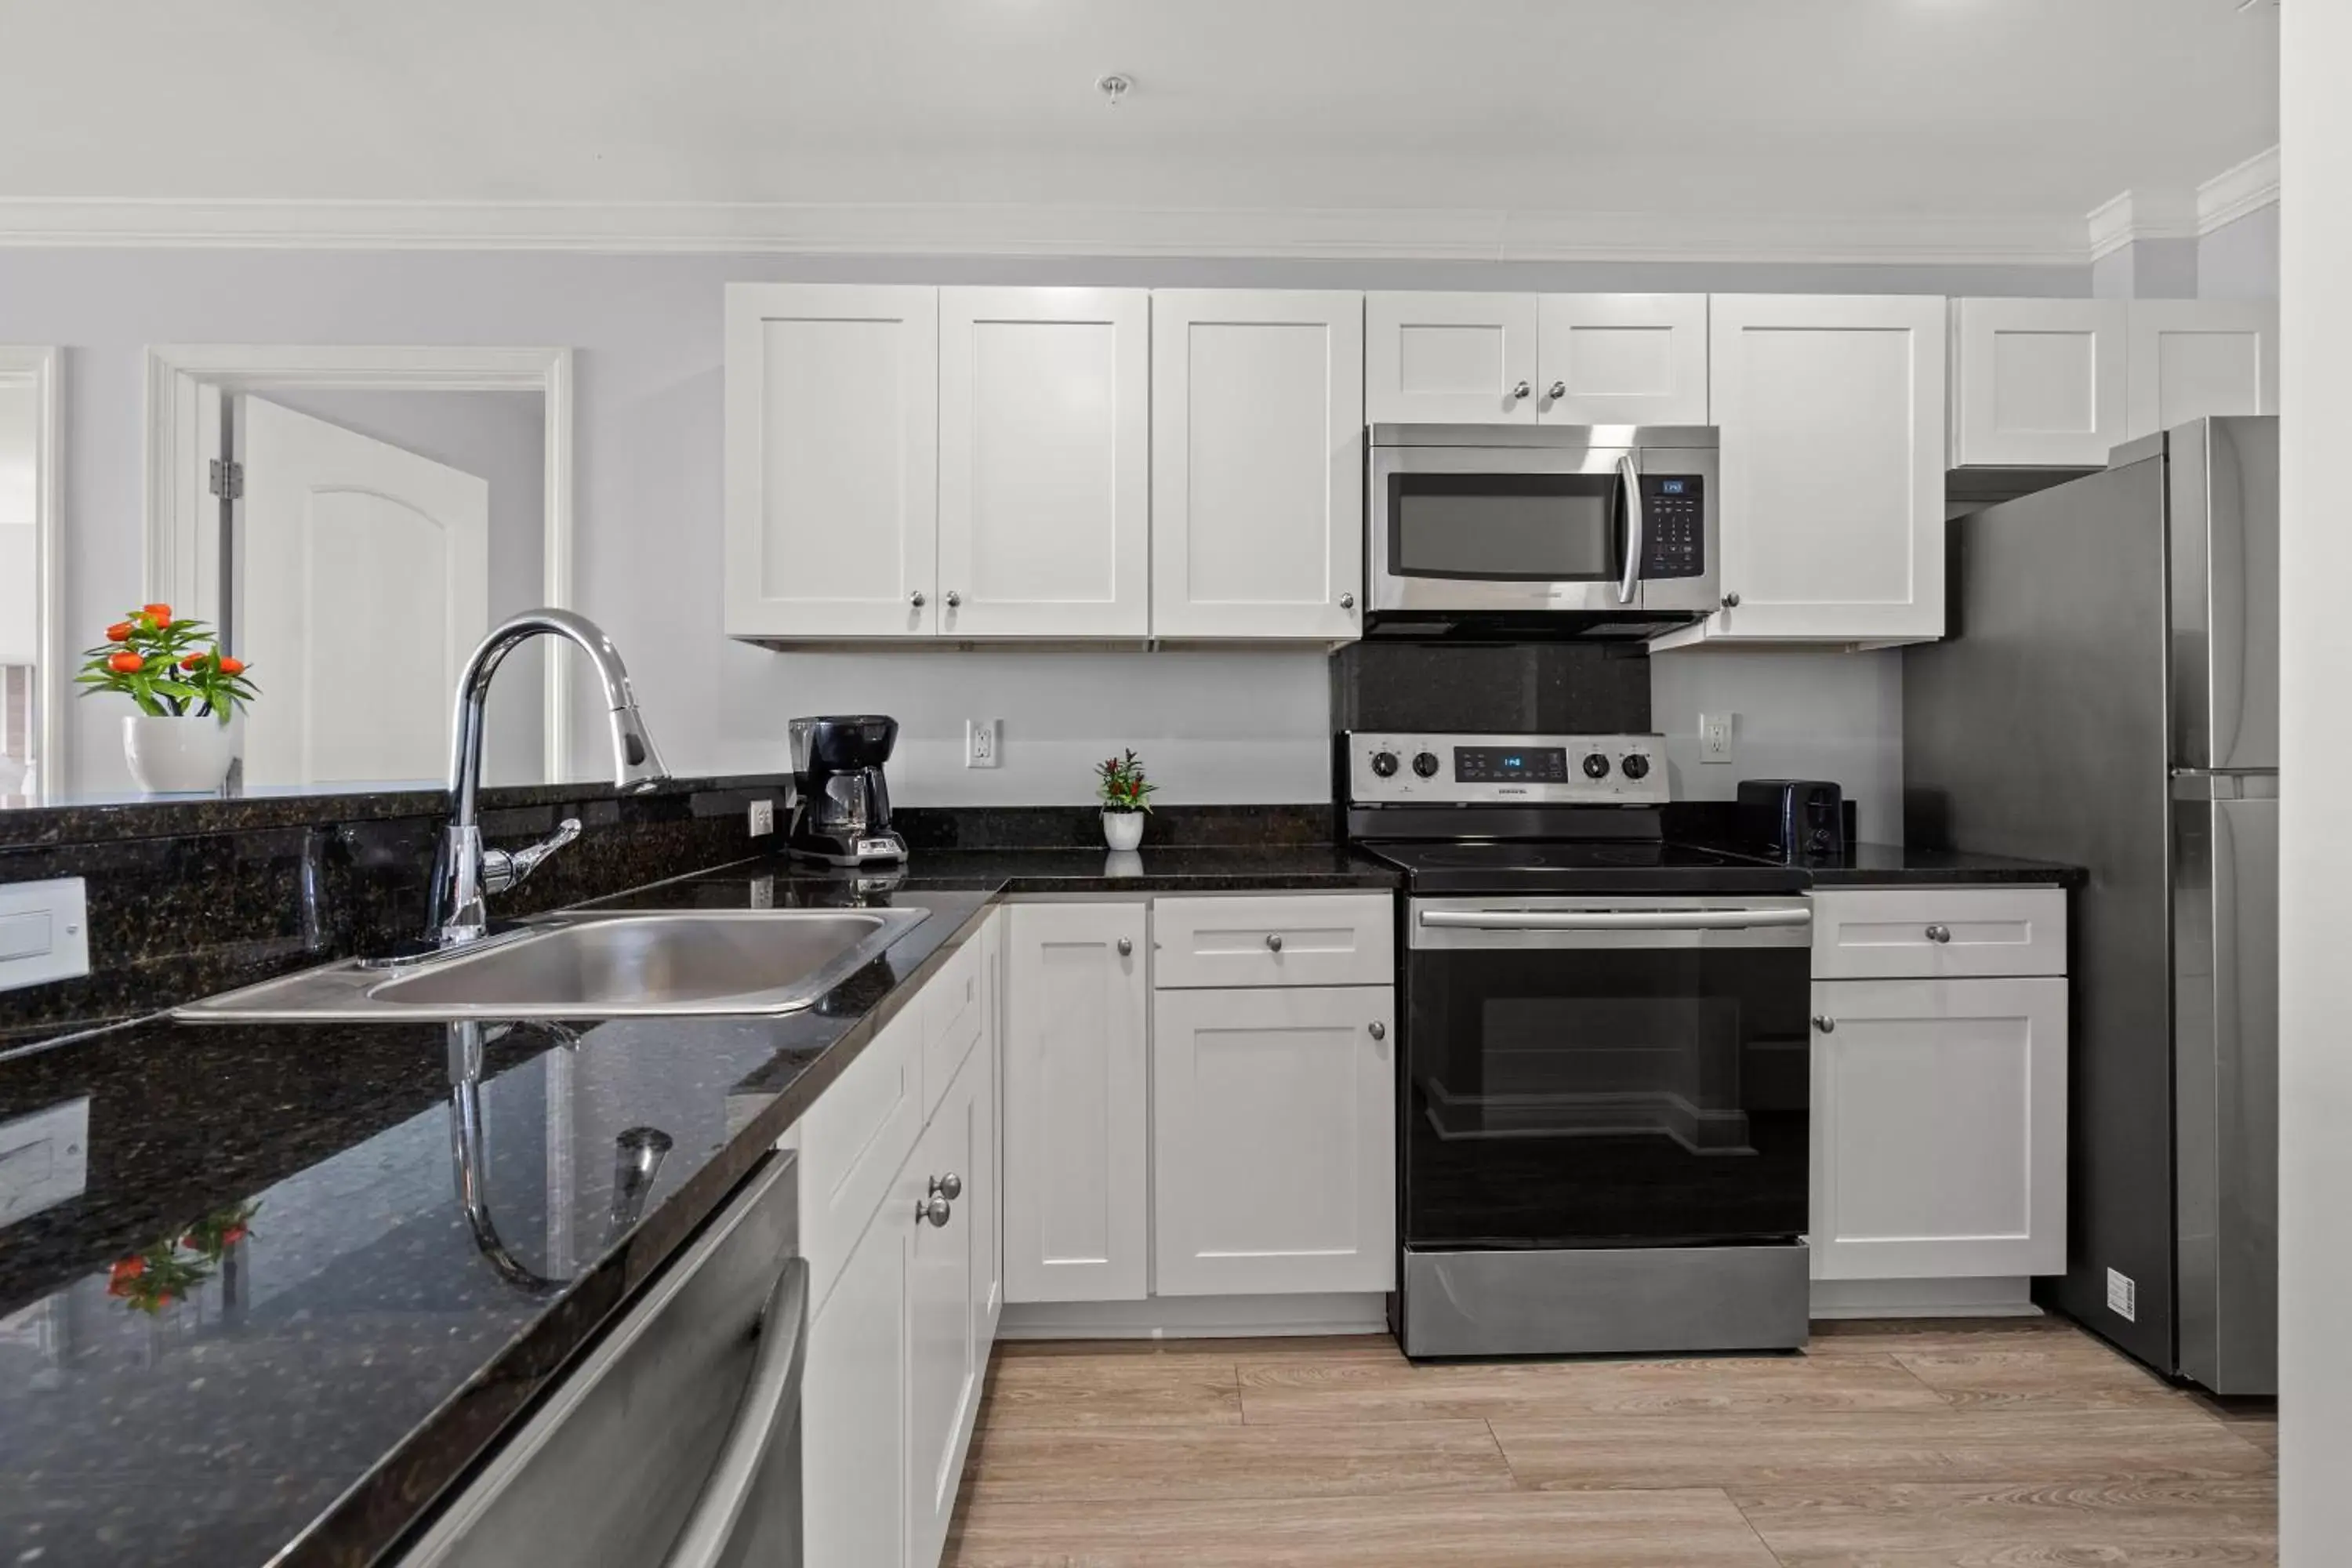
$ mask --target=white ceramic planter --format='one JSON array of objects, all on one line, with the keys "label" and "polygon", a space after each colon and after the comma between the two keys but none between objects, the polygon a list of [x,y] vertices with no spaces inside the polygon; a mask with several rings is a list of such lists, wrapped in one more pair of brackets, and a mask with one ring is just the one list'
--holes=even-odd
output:
[{"label": "white ceramic planter", "polygon": [[1136,850],[1141,842],[1145,823],[1145,814],[1139,812],[1105,812],[1101,816],[1107,843],[1111,850],[1124,852]]},{"label": "white ceramic planter", "polygon": [[225,726],[212,716],[156,716],[139,713],[122,719],[126,761],[139,787],[151,794],[205,793],[217,791],[226,780],[236,753],[236,722]]}]

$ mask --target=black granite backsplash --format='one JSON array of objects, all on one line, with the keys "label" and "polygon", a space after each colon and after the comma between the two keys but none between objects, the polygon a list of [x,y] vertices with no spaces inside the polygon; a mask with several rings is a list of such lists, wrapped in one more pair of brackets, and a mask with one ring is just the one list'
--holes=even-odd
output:
[{"label": "black granite backsplash", "polygon": [[[1093,806],[915,807],[898,808],[892,818],[914,856],[927,850],[1023,849],[1102,849],[1101,813]],[[1157,807],[1145,828],[1148,842],[1158,848],[1255,847],[1322,845],[1333,842],[1331,806],[1327,803],[1294,805],[1175,805]]]},{"label": "black granite backsplash", "polygon": [[1643,648],[1601,642],[1474,644],[1361,641],[1345,646],[1330,659],[1333,728],[1352,731],[1426,731],[1464,732],[1645,733],[1652,728],[1648,656]]}]

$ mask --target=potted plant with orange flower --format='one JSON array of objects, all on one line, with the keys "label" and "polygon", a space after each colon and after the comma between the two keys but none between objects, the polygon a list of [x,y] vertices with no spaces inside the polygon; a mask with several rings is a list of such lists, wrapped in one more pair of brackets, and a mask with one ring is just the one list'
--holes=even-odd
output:
[{"label": "potted plant with orange flower", "polygon": [[126,759],[136,782],[149,793],[209,792],[222,786],[236,753],[231,721],[258,693],[242,660],[224,655],[205,622],[174,617],[169,604],[148,604],[107,628],[105,645],[87,650],[78,682],[85,695],[103,690],[130,696],[140,710],[123,719]]},{"label": "potted plant with orange flower", "polygon": [[1121,755],[1096,763],[1097,793],[1102,803],[1102,820],[1107,843],[1113,851],[1134,851],[1140,843],[1146,815],[1150,812],[1150,797],[1159,787],[1146,778],[1143,763],[1131,747]]}]

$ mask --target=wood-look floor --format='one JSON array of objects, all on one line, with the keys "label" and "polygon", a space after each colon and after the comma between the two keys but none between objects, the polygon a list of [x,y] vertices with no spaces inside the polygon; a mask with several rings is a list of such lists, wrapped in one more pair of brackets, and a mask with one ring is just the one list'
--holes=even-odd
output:
[{"label": "wood-look floor", "polygon": [[2070,1325],[2029,1322],[1820,1325],[1805,1356],[1411,1365],[1386,1338],[1003,1345],[998,1349],[947,1555],[952,1568],[2177,1568],[2276,1563],[2275,1424],[2268,1408],[2222,1405],[2178,1391]]}]

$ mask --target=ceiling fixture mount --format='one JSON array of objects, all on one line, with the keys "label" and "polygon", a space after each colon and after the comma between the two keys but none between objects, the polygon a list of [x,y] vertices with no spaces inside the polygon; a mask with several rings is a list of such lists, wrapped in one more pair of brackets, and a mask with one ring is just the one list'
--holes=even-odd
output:
[{"label": "ceiling fixture mount", "polygon": [[1108,107],[1115,109],[1119,106],[1124,97],[1134,86],[1132,79],[1125,74],[1114,72],[1100,77],[1095,84],[1097,90],[1104,95]]}]

